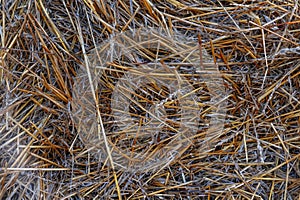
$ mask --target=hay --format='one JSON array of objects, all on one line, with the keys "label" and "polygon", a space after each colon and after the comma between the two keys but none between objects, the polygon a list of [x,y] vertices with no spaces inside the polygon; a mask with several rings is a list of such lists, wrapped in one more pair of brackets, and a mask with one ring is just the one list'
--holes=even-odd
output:
[{"label": "hay", "polygon": [[[212,0],[204,1],[180,0],[152,1],[148,0],[90,1],[19,1],[2,1],[0,23],[1,52],[0,77],[0,171],[0,199],[190,199],[298,199],[300,191],[300,68],[299,55],[300,21],[298,1]],[[74,115],[74,85],[80,76],[80,70],[89,67],[88,54],[119,32],[134,33],[144,27],[162,32],[168,39],[180,34],[193,43],[197,51],[208,52],[198,57],[202,67],[211,64],[218,67],[226,93],[220,100],[226,101],[226,115],[218,115],[224,117],[223,131],[210,138],[205,135],[207,121],[213,118],[218,113],[213,105],[202,103],[211,101],[214,96],[209,89],[213,83],[201,82],[198,76],[205,77],[207,70],[183,68],[186,56],[174,59],[183,69],[177,68],[178,76],[193,86],[197,91],[192,90],[195,101],[202,109],[198,116],[201,122],[196,134],[188,134],[181,138],[188,143],[169,160],[148,170],[149,165],[142,169],[134,168],[128,171],[114,165],[116,156],[94,145],[87,145],[81,133],[80,124]],[[102,117],[97,131],[98,135],[102,128],[108,130],[111,111],[102,105],[111,105],[114,80],[122,77],[128,71],[128,58],[123,58],[110,63],[110,68],[100,78],[100,85],[103,90],[92,94],[99,103],[100,107],[96,108]],[[117,143],[126,151],[141,151],[146,148],[152,138],[144,137],[136,142],[134,148],[130,145],[133,141],[130,135],[112,135],[103,138],[111,146],[122,139],[127,142]],[[152,58],[153,52],[158,53],[164,61],[160,63],[163,69],[166,63],[173,62],[170,52],[143,48],[140,57]],[[177,124],[169,120],[165,133],[157,142],[168,147],[168,142],[172,136],[171,132],[180,132]],[[177,115],[179,104],[172,102],[168,104],[175,111],[168,114],[169,119],[173,116],[184,119],[185,115]],[[131,112],[130,118],[137,120],[144,119],[137,108]],[[150,95],[156,88],[155,81],[143,89]],[[141,106],[147,98],[139,91],[137,100]],[[209,79],[219,81],[212,72]],[[160,148],[152,148],[153,156]],[[206,141],[212,145],[202,146]],[[206,56],[211,58],[207,64]]]}]

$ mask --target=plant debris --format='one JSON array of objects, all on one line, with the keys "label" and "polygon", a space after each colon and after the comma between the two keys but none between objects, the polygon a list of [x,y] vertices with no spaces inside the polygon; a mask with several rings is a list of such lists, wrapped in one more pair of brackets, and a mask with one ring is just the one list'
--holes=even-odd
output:
[{"label": "plant debris", "polygon": [[[298,199],[300,191],[300,66],[299,58],[300,32],[299,2],[291,0],[287,1],[271,0],[205,0],[201,1],[185,0],[108,0],[62,1],[58,0],[44,1],[39,0],[33,1],[2,0],[0,7],[0,83],[0,182],[0,199],[292,199]],[[212,106],[204,105],[198,117],[204,120],[196,134],[188,136],[189,144],[178,156],[167,163],[151,170],[142,170],[136,173],[125,171],[111,165],[109,156],[104,154],[104,159],[95,155],[95,149],[84,142],[72,110],[73,90],[80,71],[88,66],[87,57],[98,45],[120,33],[127,32],[134,33],[142,28],[160,30],[170,36],[181,34],[187,39],[195,42],[196,47],[205,49],[213,65],[218,67],[226,93],[222,99],[227,101],[224,116],[224,126],[212,146],[203,150],[204,135],[206,119],[213,117]],[[101,79],[102,91],[94,94],[100,105],[109,105],[112,99],[111,84],[128,70],[128,62],[125,58],[108,64],[112,67]],[[157,90],[155,83],[149,83],[146,88],[138,90],[135,100],[142,105],[149,100],[148,96],[143,96],[143,90],[157,98],[158,91],[164,91],[166,96],[170,93],[162,87]],[[208,85],[200,82],[192,86],[198,90],[196,97],[200,99],[198,103],[210,99]],[[146,137],[131,147],[133,140],[122,143],[124,149],[135,150],[146,148],[151,138]],[[189,82],[201,72],[182,65],[182,73]],[[131,118],[141,122],[144,111],[131,105]],[[179,112],[177,103],[168,103],[171,116]],[[105,123],[109,120],[109,106],[107,110],[99,109]],[[154,50],[143,48],[143,55],[153,55]],[[169,52],[160,52],[159,56],[166,59]],[[162,145],[167,136],[155,139]],[[119,140],[125,135],[113,136],[107,138]],[[166,128],[166,132],[171,135],[173,125]]]}]

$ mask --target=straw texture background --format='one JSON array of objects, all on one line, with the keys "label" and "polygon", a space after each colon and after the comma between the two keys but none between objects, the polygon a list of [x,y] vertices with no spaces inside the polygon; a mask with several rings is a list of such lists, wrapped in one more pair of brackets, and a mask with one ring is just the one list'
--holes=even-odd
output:
[{"label": "straw texture background", "polygon": [[[32,1],[2,0],[0,6],[0,169],[0,199],[207,199],[299,199],[300,187],[300,27],[300,13],[298,0],[266,0],[122,0],[46,1],[38,0]],[[204,153],[199,151],[201,138],[193,137],[192,144],[176,159],[167,166],[144,173],[129,173],[117,170],[93,156],[78,135],[77,126],[72,119],[72,90],[78,69],[85,65],[85,54],[116,33],[123,31],[133,31],[143,27],[159,28],[171,35],[178,32],[192,38],[204,48],[217,65],[224,81],[224,87],[228,93],[224,128],[214,148]]]}]

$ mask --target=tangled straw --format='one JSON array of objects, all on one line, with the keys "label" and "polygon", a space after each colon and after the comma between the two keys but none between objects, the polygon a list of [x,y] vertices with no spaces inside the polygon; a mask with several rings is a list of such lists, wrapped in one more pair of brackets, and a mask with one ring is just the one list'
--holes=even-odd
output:
[{"label": "tangled straw", "polygon": [[[221,79],[215,66],[205,50],[200,48],[197,41],[184,39],[185,36],[178,34],[172,37],[160,32],[152,30],[141,29],[133,34],[128,32],[122,33],[103,43],[89,54],[89,64],[93,85],[90,86],[86,68],[79,71],[74,85],[72,106],[74,119],[80,134],[80,138],[95,155],[100,156],[100,161],[105,162],[109,154],[112,158],[114,165],[121,170],[135,172],[154,170],[171,162],[179,156],[192,145],[191,138],[201,135],[205,137],[202,151],[209,150],[223,127],[225,95]],[[99,106],[105,134],[99,134],[97,130],[97,108]],[[109,143],[109,148],[105,148],[103,136]],[[94,104],[93,95],[97,100],[97,106]],[[95,90],[96,94],[93,94],[92,86]]]}]

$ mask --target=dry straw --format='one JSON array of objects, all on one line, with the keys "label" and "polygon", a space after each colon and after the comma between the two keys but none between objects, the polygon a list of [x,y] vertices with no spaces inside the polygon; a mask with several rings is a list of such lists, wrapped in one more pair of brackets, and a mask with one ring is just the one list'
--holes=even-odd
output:
[{"label": "dry straw", "polygon": [[[204,1],[182,0],[172,0],[158,1],[154,0],[80,1],[24,1],[2,0],[0,6],[0,40],[1,44],[0,59],[0,199],[271,199],[299,199],[300,183],[300,78],[299,49],[300,27],[299,4],[298,0],[283,1],[279,0],[208,0]],[[203,151],[203,145],[206,141],[205,133],[207,121],[215,116],[216,108],[211,104],[200,104],[212,100],[210,83],[190,83],[203,71],[196,69],[189,71],[183,58],[161,62],[159,70],[173,62],[182,63],[180,67],[186,71],[178,69],[178,76],[199,90],[192,93],[202,109],[198,116],[200,124],[198,132],[182,137],[190,142],[173,158],[153,167],[150,171],[147,164],[135,174],[117,165],[114,154],[107,153],[107,148],[101,156],[95,146],[87,144],[81,135],[80,125],[76,123],[71,103],[74,96],[74,85],[82,68],[89,69],[89,60],[88,53],[110,38],[123,32],[134,33],[144,27],[156,30],[160,29],[168,39],[182,34],[186,40],[194,41],[194,46],[198,51],[205,49],[220,73],[227,93],[222,98],[226,103],[226,115],[218,115],[224,119],[224,128],[214,139],[213,146],[209,146]],[[115,98],[109,90],[128,70],[128,66],[132,66],[132,60],[124,58],[105,64],[111,67],[103,75],[99,84],[95,86],[94,100],[100,101],[97,116],[102,116],[96,131],[100,138],[106,139],[106,145],[112,149],[112,137],[119,141],[122,135],[103,135],[103,130],[109,129],[109,106],[106,111],[101,105],[111,105],[111,101]],[[128,141],[118,144],[125,152],[132,149],[129,133],[121,139]],[[138,140],[135,147],[144,147],[153,139],[145,136],[142,140]],[[131,109],[130,119],[141,119],[141,115],[135,116],[139,108]],[[145,55],[152,55],[147,49],[143,48],[139,57],[145,59]],[[165,129],[170,135],[172,128],[180,130],[175,123]],[[168,51],[159,53],[162,59],[168,57]],[[205,56],[199,53],[198,59],[205,64]],[[147,100],[139,90],[140,96],[135,101]],[[155,84],[150,85],[146,89],[154,89]],[[86,84],[91,86],[91,78]],[[174,104],[172,108],[177,109],[178,105]],[[215,78],[212,72],[210,79]],[[137,125],[131,129],[136,131]],[[171,81],[176,79],[171,75]],[[167,138],[161,138],[160,142]]]},{"label": "dry straw", "polygon": [[[192,138],[198,137],[200,126],[204,137],[203,146],[198,150],[202,152],[215,145],[214,141],[221,135],[224,121],[226,96],[224,85],[217,68],[204,49],[201,49],[201,57],[198,43],[193,40],[188,41],[182,33],[171,37],[160,31],[143,28],[130,32],[121,33],[102,43],[90,53],[87,67],[78,72],[74,84],[72,106],[73,115],[80,137],[87,147],[93,149],[96,155],[100,156],[103,162],[110,157],[112,163],[123,170],[138,173],[155,170],[179,157],[184,151],[192,145]],[[207,84],[206,94],[209,100],[201,100],[204,88],[199,86]],[[97,130],[98,123],[103,125]],[[99,114],[95,111],[99,110]]]}]

